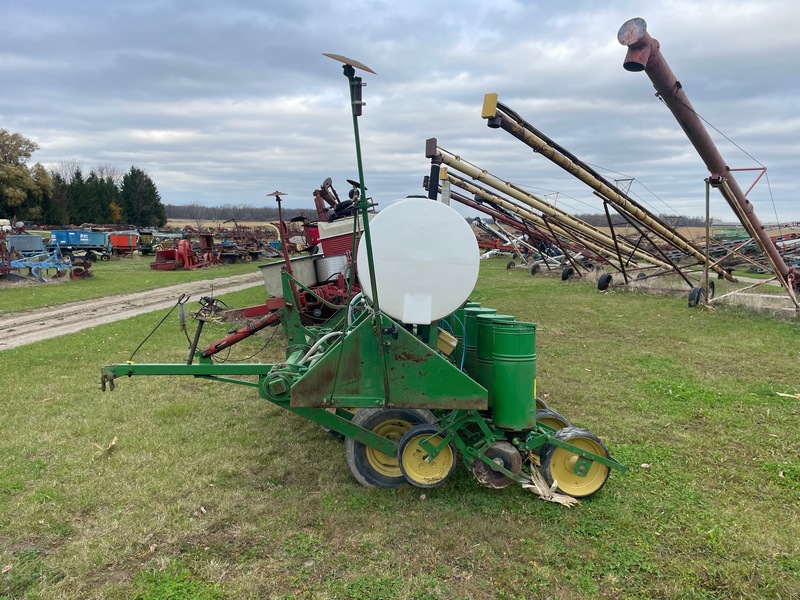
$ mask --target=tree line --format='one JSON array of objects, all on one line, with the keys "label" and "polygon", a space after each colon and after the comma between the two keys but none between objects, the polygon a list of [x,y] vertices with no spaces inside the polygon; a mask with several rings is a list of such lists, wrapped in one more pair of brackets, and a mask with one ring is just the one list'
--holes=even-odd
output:
[{"label": "tree line", "polygon": [[[659,214],[656,218],[664,225],[674,228],[691,227],[704,227],[706,223],[705,216],[688,216],[669,214]],[[608,219],[605,213],[599,213],[593,214],[585,213],[573,215],[576,218],[596,227],[608,227]],[[615,227],[624,227],[628,225],[627,221],[618,216],[612,215],[612,222]],[[713,223],[715,220],[713,217],[709,220]]]},{"label": "tree line", "polygon": [[85,174],[77,161],[67,161],[48,171],[41,163],[29,164],[33,154],[40,146],[20,134],[0,129],[0,218],[14,219],[52,227],[60,227],[87,223],[102,224],[127,224],[137,226],[162,226],[166,224],[166,212],[156,185],[144,171],[134,166],[124,174],[113,166],[101,165]]},{"label": "tree line", "polygon": [[[206,206],[198,204],[179,205],[165,204],[166,215],[168,219],[196,222],[211,221],[222,223],[226,221],[240,221],[265,222],[278,220],[278,207],[257,207],[245,205],[238,205],[226,204],[218,206]],[[283,209],[283,219],[289,219],[304,214],[312,220],[316,219],[316,209]]]}]

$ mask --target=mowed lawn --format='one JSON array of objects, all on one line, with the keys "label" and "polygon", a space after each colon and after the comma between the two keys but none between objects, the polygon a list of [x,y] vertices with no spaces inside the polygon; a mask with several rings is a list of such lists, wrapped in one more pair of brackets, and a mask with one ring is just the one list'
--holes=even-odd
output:
[{"label": "mowed lawn", "polygon": [[[473,300],[537,324],[538,389],[552,407],[605,440],[614,457],[630,467],[628,474],[613,473],[602,491],[573,509],[544,502],[517,486],[495,491],[479,486],[463,466],[439,489],[365,490],[349,475],[341,443],[312,423],[266,403],[251,388],[184,378],[120,378],[113,393],[100,393],[100,366],[124,361],[166,313],[162,311],[0,353],[3,390],[0,412],[0,598],[467,598],[800,598],[800,380],[800,331],[794,322],[723,307],[713,311],[686,307],[686,296],[661,297],[618,290],[600,294],[592,282],[529,275],[525,269],[506,271],[504,260],[483,261]],[[174,313],[137,353],[136,362],[185,362],[189,348]],[[283,357],[282,335],[271,328],[231,351],[228,361],[263,350],[256,360],[271,362]],[[262,287],[222,297],[230,307],[262,302]],[[229,326],[211,324],[202,343],[224,334]]]}]

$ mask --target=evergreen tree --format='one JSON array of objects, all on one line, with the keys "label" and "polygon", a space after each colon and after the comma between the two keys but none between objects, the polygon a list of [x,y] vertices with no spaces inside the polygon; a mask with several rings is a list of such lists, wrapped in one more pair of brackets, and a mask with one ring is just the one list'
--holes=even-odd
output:
[{"label": "evergreen tree", "polygon": [[87,204],[87,200],[85,192],[85,181],[80,167],[78,167],[73,174],[68,187],[69,211],[69,220],[70,224],[77,225],[90,222],[90,210]]},{"label": "evergreen tree", "polygon": [[51,173],[53,186],[51,196],[43,205],[43,210],[42,223],[53,226],[65,226],[69,224],[70,220],[69,216],[70,212],[69,189],[69,185],[62,175],[55,173]]},{"label": "evergreen tree", "polygon": [[130,171],[124,175],[121,188],[121,194],[123,214],[128,223],[139,226],[164,226],[166,222],[166,212],[155,184],[145,172],[135,167],[131,167]]}]

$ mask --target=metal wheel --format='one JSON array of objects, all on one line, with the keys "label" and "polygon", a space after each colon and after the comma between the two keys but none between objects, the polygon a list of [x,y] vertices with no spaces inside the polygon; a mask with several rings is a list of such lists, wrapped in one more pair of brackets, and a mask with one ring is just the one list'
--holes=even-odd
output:
[{"label": "metal wheel", "polygon": [[429,455],[420,445],[420,440],[428,440],[433,444],[438,446],[444,439],[438,434],[439,426],[430,424],[422,424],[413,427],[404,434],[399,443],[398,449],[399,467],[406,481],[417,487],[428,488],[436,487],[445,483],[455,469],[456,463],[456,450],[452,441],[440,451],[432,461],[427,461]]},{"label": "metal wheel", "polygon": [[70,275],[70,279],[75,280],[79,280],[84,279],[89,276],[89,272],[84,269],[85,268],[80,267],[76,267],[71,270]]},{"label": "metal wheel", "polygon": [[559,413],[549,408],[543,409],[536,409],[536,421],[544,424],[554,429],[559,430],[566,427],[571,427],[569,420]]},{"label": "metal wheel", "polygon": [[[398,487],[406,481],[400,469],[398,458],[386,454],[348,437],[345,441],[345,452],[347,463],[355,479],[366,487],[378,487],[385,488]],[[353,418],[353,423],[398,443],[407,431],[416,425],[435,422],[435,418],[430,410],[424,409],[364,409],[358,411]]]},{"label": "metal wheel", "polygon": [[[602,488],[609,476],[609,468],[593,461],[587,461],[574,453],[549,443],[541,454],[541,470],[547,482],[552,485],[555,480],[558,490],[564,493],[577,498],[587,497],[595,493]],[[609,452],[601,440],[585,429],[574,427],[568,427],[558,431],[554,436],[558,440],[566,442],[583,450],[608,458]]]},{"label": "metal wheel", "polygon": [[[520,474],[522,466],[522,458],[518,449],[508,442],[499,441],[492,444],[486,452],[485,456],[516,475]],[[514,483],[513,479],[493,469],[481,460],[476,460],[472,467],[472,472],[477,481],[482,485],[494,489],[502,489]]]}]

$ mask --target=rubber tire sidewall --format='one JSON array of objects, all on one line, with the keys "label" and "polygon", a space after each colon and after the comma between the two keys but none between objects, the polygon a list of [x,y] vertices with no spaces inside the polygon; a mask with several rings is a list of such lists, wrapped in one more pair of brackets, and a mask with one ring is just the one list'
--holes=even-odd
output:
[{"label": "rubber tire sidewall", "polygon": [[[386,476],[378,472],[371,466],[367,457],[367,446],[348,436],[345,440],[345,454],[347,463],[354,478],[362,485],[366,487],[390,488],[399,487],[407,482],[401,472],[397,477]],[[353,418],[352,422],[371,431],[385,421],[395,419],[402,419],[409,422],[412,427],[419,424],[428,423],[435,423],[436,419],[431,411],[427,409],[403,409],[399,408],[383,409],[360,409]]]}]

